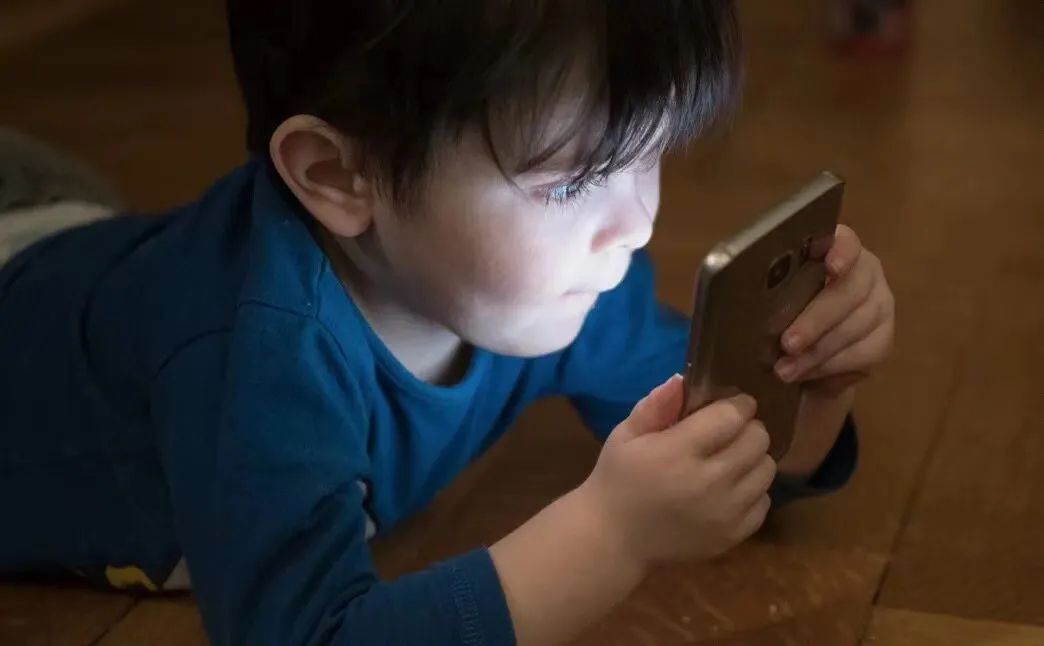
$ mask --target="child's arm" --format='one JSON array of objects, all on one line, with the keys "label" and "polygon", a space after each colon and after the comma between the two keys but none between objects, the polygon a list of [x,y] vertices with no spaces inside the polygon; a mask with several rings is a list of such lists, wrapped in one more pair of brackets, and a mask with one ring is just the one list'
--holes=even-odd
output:
[{"label": "child's arm", "polygon": [[770,506],[767,491],[775,476],[775,465],[766,453],[769,439],[762,425],[753,421],[754,401],[745,396],[717,402],[675,425],[681,407],[682,379],[674,377],[643,400],[608,439],[593,473],[582,486],[560,499],[490,549],[505,590],[520,645],[561,644],[604,615],[639,583],[649,565],[657,561],[717,556],[758,530]]},{"label": "child's arm", "polygon": [[613,529],[578,488],[557,500],[516,530],[491,547],[491,554],[503,585],[512,617],[518,644],[525,646],[562,643],[603,616],[630,593],[644,577],[648,564],[626,547]]}]

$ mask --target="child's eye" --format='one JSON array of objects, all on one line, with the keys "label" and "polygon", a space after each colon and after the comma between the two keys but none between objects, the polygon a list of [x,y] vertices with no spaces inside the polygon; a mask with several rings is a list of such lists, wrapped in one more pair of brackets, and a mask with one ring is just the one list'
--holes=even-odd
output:
[{"label": "child's eye", "polygon": [[558,185],[549,188],[545,193],[546,202],[549,204],[555,203],[561,205],[569,203],[581,197],[590,190],[590,183],[581,181]]}]

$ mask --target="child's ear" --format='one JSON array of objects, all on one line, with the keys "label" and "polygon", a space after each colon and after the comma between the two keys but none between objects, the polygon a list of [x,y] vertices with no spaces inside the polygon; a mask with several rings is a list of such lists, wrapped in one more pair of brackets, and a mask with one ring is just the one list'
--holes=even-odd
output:
[{"label": "child's ear", "polygon": [[359,152],[353,141],[343,136],[323,120],[307,115],[296,115],[281,123],[270,139],[270,153],[274,166],[285,183],[301,203],[329,232],[340,237],[355,237],[366,231],[372,223],[374,202],[372,184],[365,179]]}]

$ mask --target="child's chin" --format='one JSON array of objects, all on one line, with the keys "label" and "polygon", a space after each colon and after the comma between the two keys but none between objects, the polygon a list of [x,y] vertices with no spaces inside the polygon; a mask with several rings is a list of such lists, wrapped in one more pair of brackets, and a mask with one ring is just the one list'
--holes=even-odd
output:
[{"label": "child's chin", "polygon": [[499,354],[524,358],[533,358],[550,354],[560,351],[568,347],[578,336],[580,329],[580,325],[572,326],[565,324],[553,329],[540,331],[517,338],[499,340],[492,345],[496,346],[486,348]]},{"label": "child's chin", "polygon": [[490,319],[486,319],[481,327],[476,326],[470,330],[463,330],[461,336],[472,344],[497,354],[522,358],[534,358],[564,350],[576,340],[592,308],[591,303],[577,300],[578,307],[546,309],[536,316],[533,311],[520,311],[516,317],[507,316],[498,319],[498,324],[490,324]]}]

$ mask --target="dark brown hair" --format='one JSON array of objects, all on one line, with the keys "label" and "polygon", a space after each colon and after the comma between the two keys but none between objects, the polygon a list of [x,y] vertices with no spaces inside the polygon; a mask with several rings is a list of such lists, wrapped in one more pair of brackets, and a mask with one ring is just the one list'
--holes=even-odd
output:
[{"label": "dark brown hair", "polygon": [[[267,158],[268,141],[279,123],[300,112],[315,115],[360,142],[372,174],[398,198],[410,197],[430,165],[437,145],[472,126],[480,128],[490,153],[507,177],[537,167],[574,140],[583,142],[575,156],[575,181],[589,180],[626,168],[648,150],[682,145],[730,113],[739,92],[738,38],[733,3],[725,0],[228,0],[231,49],[248,116],[247,144],[253,153]],[[579,70],[584,88],[565,126],[549,130],[549,114],[565,95],[567,78]]]}]

